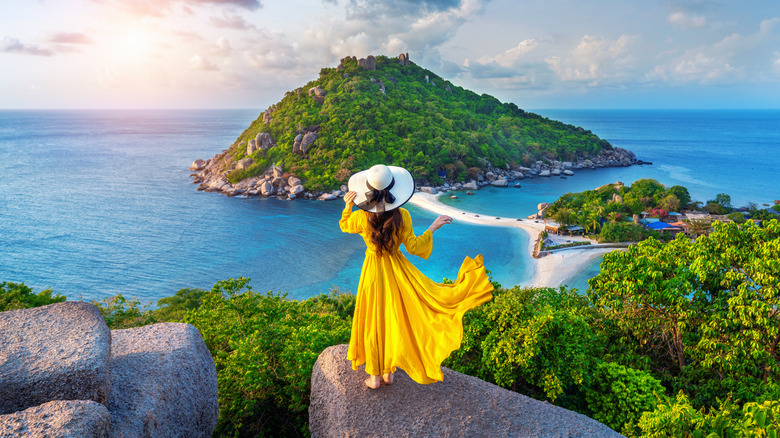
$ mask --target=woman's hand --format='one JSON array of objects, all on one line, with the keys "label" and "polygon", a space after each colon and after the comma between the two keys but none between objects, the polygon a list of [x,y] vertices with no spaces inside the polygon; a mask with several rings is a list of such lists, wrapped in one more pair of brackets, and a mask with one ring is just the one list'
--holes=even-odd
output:
[{"label": "woman's hand", "polygon": [[452,223],[453,219],[452,217],[445,215],[440,215],[435,219],[433,223],[429,228],[430,231],[433,232],[442,227],[443,225]]},{"label": "woman's hand", "polygon": [[356,196],[356,192],[354,191],[348,191],[344,196],[344,201],[347,206],[351,206],[354,202],[354,200]]}]

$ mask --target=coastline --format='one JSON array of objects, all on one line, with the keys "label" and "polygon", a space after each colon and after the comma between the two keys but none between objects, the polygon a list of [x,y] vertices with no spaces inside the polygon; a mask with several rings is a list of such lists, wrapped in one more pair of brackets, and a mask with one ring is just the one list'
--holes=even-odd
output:
[{"label": "coastline", "polygon": [[445,214],[453,217],[453,221],[458,221],[472,224],[518,228],[527,233],[530,237],[528,247],[522,252],[522,256],[533,268],[532,278],[525,284],[520,285],[528,287],[557,287],[573,276],[588,262],[608,252],[615,250],[615,248],[603,248],[571,249],[536,259],[532,255],[536,239],[544,229],[544,224],[525,219],[519,221],[515,218],[509,218],[484,215],[455,208],[439,202],[437,198],[441,193],[434,195],[417,191],[409,201],[412,205],[436,214]]}]

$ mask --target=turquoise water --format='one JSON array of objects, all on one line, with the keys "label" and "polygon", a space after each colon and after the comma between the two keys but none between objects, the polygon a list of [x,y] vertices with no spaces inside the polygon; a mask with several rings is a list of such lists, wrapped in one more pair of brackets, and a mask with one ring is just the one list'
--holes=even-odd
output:
[{"label": "turquoise water", "polygon": [[[48,287],[71,298],[98,299],[119,293],[151,302],[185,287],[209,288],[217,281],[231,277],[251,276],[253,289],[286,292],[293,298],[303,298],[336,288],[356,290],[364,249],[361,238],[337,231],[342,202],[286,201],[228,197],[196,191],[187,169],[195,158],[209,158],[229,145],[260,112],[256,110],[160,111],[116,111],[0,111],[0,281],[24,282],[38,290]],[[730,194],[736,206],[749,201],[763,203],[779,198],[776,170],[780,164],[780,111],[699,112],[635,111],[537,111],[542,114],[587,128],[618,146],[634,150],[641,159],[656,163],[652,166],[582,171],[567,179],[523,180],[521,189],[482,189],[473,197],[460,196],[459,207],[488,214],[523,217],[533,212],[538,202],[551,202],[565,192],[585,190],[617,179],[628,183],[642,177],[653,177],[666,184],[681,184],[689,187],[694,198],[705,200],[722,191]],[[464,257],[482,253],[495,279],[507,286],[527,281],[531,274],[525,253],[529,238],[520,231],[455,223],[435,233],[433,254],[429,260],[411,259],[431,279],[453,278]],[[424,231],[434,216],[409,206],[418,233]],[[566,281],[582,288],[586,273]]]},{"label": "turquoise water", "polygon": [[[209,158],[233,142],[259,111],[231,111],[0,111],[0,281],[24,282],[38,291],[46,287],[72,298],[99,299],[119,293],[148,303],[187,287],[209,288],[219,280],[240,276],[251,277],[253,289],[285,292],[295,298],[304,298],[336,288],[356,290],[365,247],[360,237],[341,233],[337,227],[343,202],[289,201],[237,198],[195,191],[188,168],[195,158]],[[515,231],[454,224],[436,233],[433,254],[427,262],[414,256],[414,263],[432,279],[454,278],[464,257],[482,253],[489,268],[505,285],[520,282],[529,275],[518,258],[516,249],[527,246],[527,237]],[[434,218],[428,213],[410,208],[418,232],[423,232]]]}]

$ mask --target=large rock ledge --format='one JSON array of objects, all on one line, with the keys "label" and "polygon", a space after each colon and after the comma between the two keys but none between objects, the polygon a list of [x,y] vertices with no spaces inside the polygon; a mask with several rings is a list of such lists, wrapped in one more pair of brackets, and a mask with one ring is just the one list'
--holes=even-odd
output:
[{"label": "large rock ledge", "polygon": [[215,364],[198,330],[190,324],[165,323],[114,331],[109,330],[97,307],[85,302],[64,302],[36,308],[0,312],[0,437],[182,437],[211,437],[216,427],[218,416],[218,396]]},{"label": "large rock ledge", "polygon": [[87,438],[109,438],[109,413],[104,405],[90,400],[55,400],[16,413],[0,416],[0,437],[14,437],[19,436],[30,437]]},{"label": "large rock ledge", "polygon": [[338,345],[324,350],[313,367],[309,425],[313,437],[486,437],[617,437],[621,436],[606,426],[583,415],[509,391],[475,378],[443,368],[444,382],[420,386],[401,371],[396,373],[394,385],[371,391],[362,383],[366,376],[362,369],[354,372],[346,358],[348,345]]}]

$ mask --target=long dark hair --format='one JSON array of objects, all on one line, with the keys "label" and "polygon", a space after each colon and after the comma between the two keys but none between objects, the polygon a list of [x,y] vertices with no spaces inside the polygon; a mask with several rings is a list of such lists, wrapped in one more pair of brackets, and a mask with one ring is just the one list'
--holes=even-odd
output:
[{"label": "long dark hair", "polygon": [[390,211],[379,213],[369,213],[368,217],[368,221],[370,228],[370,237],[371,241],[374,245],[379,256],[392,253],[395,247],[394,242],[398,232],[402,224],[402,217],[400,212],[397,208]]}]

